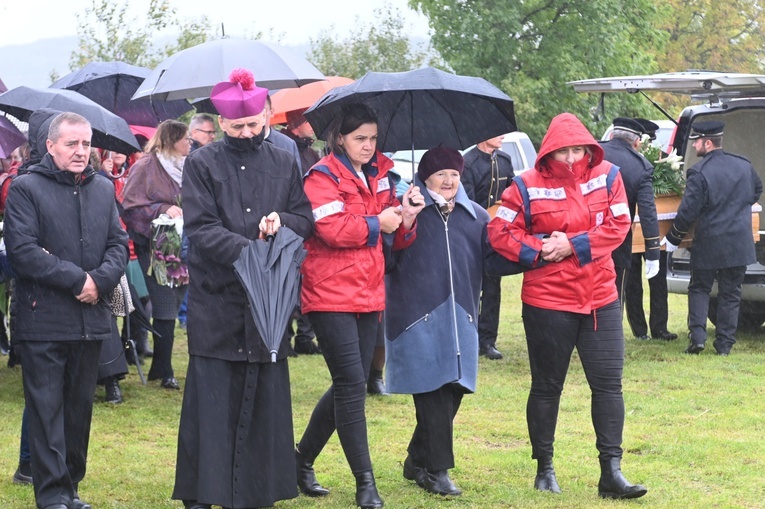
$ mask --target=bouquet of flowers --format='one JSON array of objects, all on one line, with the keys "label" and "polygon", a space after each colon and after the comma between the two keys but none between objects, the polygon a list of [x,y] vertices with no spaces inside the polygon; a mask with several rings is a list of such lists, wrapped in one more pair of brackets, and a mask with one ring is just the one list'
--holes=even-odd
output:
[{"label": "bouquet of flowers", "polygon": [[676,148],[664,157],[660,147],[653,145],[648,137],[644,136],[639,150],[654,167],[653,178],[653,183],[654,193],[656,196],[669,194],[682,195],[685,187],[685,178],[682,169],[683,164],[682,156],[677,155]]},{"label": "bouquet of flowers", "polygon": [[148,274],[153,275],[158,283],[165,286],[174,287],[185,285],[189,283],[188,267],[182,262],[180,257],[183,234],[183,217],[171,218],[167,214],[162,214],[152,222],[151,256]]}]

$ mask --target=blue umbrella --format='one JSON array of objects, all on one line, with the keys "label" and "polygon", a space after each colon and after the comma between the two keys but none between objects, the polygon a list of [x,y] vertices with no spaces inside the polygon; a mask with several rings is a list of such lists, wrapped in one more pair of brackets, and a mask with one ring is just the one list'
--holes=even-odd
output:
[{"label": "blue umbrella", "polygon": [[331,90],[306,111],[305,115],[319,139],[326,139],[331,121],[340,115],[348,104],[361,103],[370,107],[378,113],[378,150],[394,152],[403,149],[427,149],[440,145],[461,149],[499,135],[517,130],[512,99],[483,78],[455,75],[432,68],[423,68],[413,71],[394,73],[371,72],[351,84]]},{"label": "blue umbrella", "polygon": [[176,119],[193,108],[186,100],[165,101],[161,100],[135,101],[130,100],[141,84],[151,73],[150,69],[115,61],[113,62],[90,62],[82,68],[63,77],[51,85],[50,88],[68,89],[85,96],[126,120],[128,124],[155,127],[163,120]]},{"label": "blue umbrella", "polygon": [[234,263],[235,270],[246,292],[254,321],[264,343],[271,354],[271,361],[276,363],[276,357],[287,323],[299,299],[300,267],[307,253],[303,246],[303,238],[287,227],[282,226],[271,240],[252,240],[247,247],[243,248],[239,257]]}]

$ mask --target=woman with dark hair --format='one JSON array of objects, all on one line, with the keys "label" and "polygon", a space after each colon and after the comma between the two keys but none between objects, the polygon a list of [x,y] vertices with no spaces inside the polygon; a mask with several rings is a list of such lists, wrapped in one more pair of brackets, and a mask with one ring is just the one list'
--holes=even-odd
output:
[{"label": "woman with dark hair", "polygon": [[187,124],[172,120],[166,120],[159,125],[155,134],[145,147],[146,156],[138,160],[132,167],[122,193],[123,219],[135,247],[136,255],[144,275],[152,304],[154,353],[148,380],[160,379],[162,388],[178,390],[180,386],[175,378],[171,360],[176,318],[186,290],[185,286],[170,287],[159,284],[154,277],[147,274],[150,262],[151,222],[163,213],[173,218],[182,217],[183,213],[180,204],[183,164],[190,150]]},{"label": "woman with dark hair", "polygon": [[592,393],[591,412],[601,470],[598,488],[600,497],[621,499],[642,497],[647,491],[644,486],[630,484],[621,473],[622,437],[625,415],[622,385],[624,342],[621,311],[615,283],[616,276],[611,252],[621,244],[631,225],[625,189],[617,167],[604,160],[604,150],[574,115],[564,112],[553,119],[542,142],[535,168],[514,179],[513,185],[504,191],[501,206],[488,226],[491,245],[500,254],[533,270],[525,272],[521,296],[523,302],[522,315],[526,334],[532,383],[527,405],[527,421],[532,448],[532,458],[539,461],[534,486],[541,491],[561,493],[553,466],[553,444],[561,395],[572,353],[576,348]]},{"label": "woman with dark hair", "polygon": [[409,187],[400,204],[395,195],[395,185],[388,174],[393,162],[376,150],[377,122],[375,111],[361,105],[353,105],[332,122],[327,142],[331,152],[310,169],[304,180],[305,191],[312,205],[316,234],[305,243],[308,255],[302,267],[302,311],[309,317],[332,377],[332,385],[319,401],[296,449],[299,489],[308,496],[323,496],[330,493],[317,482],[313,469],[313,462],[336,429],[347,460],[356,479],[356,504],[364,509],[384,506],[376,488],[368,446],[365,413],[366,386],[378,331],[385,304],[383,234],[393,234],[393,250],[403,249],[415,240],[415,218],[425,203],[418,187]]}]

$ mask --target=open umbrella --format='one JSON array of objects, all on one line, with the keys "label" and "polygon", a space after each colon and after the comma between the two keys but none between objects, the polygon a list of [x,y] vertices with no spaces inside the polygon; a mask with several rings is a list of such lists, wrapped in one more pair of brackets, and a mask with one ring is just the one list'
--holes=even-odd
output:
[{"label": "open umbrella", "polygon": [[307,252],[303,247],[303,239],[288,227],[281,227],[272,240],[255,240],[243,249],[239,257],[234,263],[235,270],[245,289],[254,321],[266,347],[270,351],[272,362],[276,362],[276,357],[286,326],[299,297],[299,282],[300,266],[305,258]]},{"label": "open umbrella", "polygon": [[325,94],[335,88],[353,83],[353,79],[342,77],[332,76],[326,78],[326,80],[312,83],[296,88],[283,89],[276,92],[271,96],[273,114],[271,120],[271,125],[282,124],[287,123],[286,113],[291,111],[308,109],[311,106]]},{"label": "open umbrella", "polygon": [[113,62],[90,62],[82,68],[63,77],[51,85],[50,88],[66,89],[75,91],[87,97],[133,125],[156,126],[163,120],[175,119],[193,108],[187,101],[180,100],[172,101],[153,100],[147,101],[130,101],[141,84],[151,73],[150,69],[115,61]]},{"label": "open umbrella", "polygon": [[0,116],[0,158],[8,158],[15,149],[25,143],[27,140],[24,134],[5,116]]},{"label": "open umbrella", "polygon": [[67,90],[47,88],[43,89],[21,86],[10,90],[0,95],[0,110],[4,111],[23,121],[27,121],[34,111],[44,108],[48,108],[65,112],[72,112],[80,114],[89,121],[93,130],[92,146],[125,154],[141,151],[137,141],[124,120],[91,100],[75,92]]},{"label": "open umbrella", "polygon": [[145,80],[132,98],[136,99],[150,97],[161,100],[208,98],[212,89],[217,83],[228,80],[231,71],[237,68],[245,68],[253,73],[258,86],[273,89],[296,87],[312,82],[324,79],[324,75],[304,58],[284,47],[270,43],[246,39],[220,39],[198,45],[174,54],[159,64]]},{"label": "open umbrella", "polygon": [[329,123],[342,113],[344,106],[355,103],[364,103],[378,113],[378,149],[391,152],[403,149],[427,149],[440,145],[458,149],[462,149],[495,136],[517,130],[512,99],[483,78],[454,75],[432,68],[423,68],[418,70],[396,73],[371,72],[353,83],[330,91],[308,110],[304,113],[319,139],[326,139]]}]

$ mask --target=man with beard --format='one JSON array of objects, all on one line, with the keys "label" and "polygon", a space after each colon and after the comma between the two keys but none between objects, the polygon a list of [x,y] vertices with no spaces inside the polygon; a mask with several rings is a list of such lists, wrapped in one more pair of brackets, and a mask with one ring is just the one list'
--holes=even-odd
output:
[{"label": "man with beard", "polygon": [[757,202],[763,190],[761,180],[748,160],[740,156],[724,152],[722,146],[724,123],[716,121],[695,122],[689,137],[700,161],[688,169],[686,189],[672,226],[662,242],[668,252],[675,251],[692,225],[696,223],[691,259],[691,280],[688,291],[689,345],[684,353],[698,354],[704,350],[707,337],[706,326],[710,294],[715,278],[718,282],[716,338],[713,344],[718,355],[727,356],[735,342],[742,285],[747,265],[756,262],[755,249],[752,233],[752,205]]},{"label": "man with beard", "polygon": [[232,267],[245,247],[270,231],[287,226],[305,239],[313,234],[312,208],[303,190],[302,177],[293,155],[264,142],[266,116],[264,110],[267,90],[256,86],[251,72],[236,68],[227,82],[220,83],[212,89],[211,100],[220,114],[219,123],[224,133],[222,139],[191,153],[184,164],[182,198],[186,233],[189,239],[188,265],[190,274],[188,332],[189,364],[180,422],[174,498],[182,500],[186,508],[209,509],[213,505],[236,509],[271,506],[277,501],[298,496],[286,342],[282,342],[274,363],[255,325],[245,290]]}]

